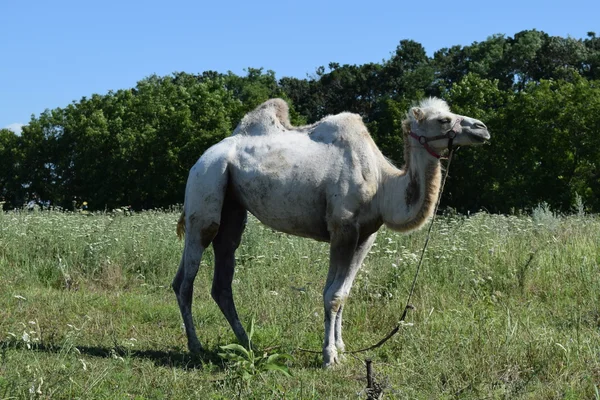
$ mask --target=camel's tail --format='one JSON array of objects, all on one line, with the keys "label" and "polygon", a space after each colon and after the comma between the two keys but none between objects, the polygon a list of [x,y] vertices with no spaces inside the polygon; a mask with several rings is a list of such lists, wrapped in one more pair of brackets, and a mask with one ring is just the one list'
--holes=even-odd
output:
[{"label": "camel's tail", "polygon": [[182,211],[182,212],[178,221],[176,230],[177,234],[177,235],[181,241],[182,240],[185,234],[185,211]]}]

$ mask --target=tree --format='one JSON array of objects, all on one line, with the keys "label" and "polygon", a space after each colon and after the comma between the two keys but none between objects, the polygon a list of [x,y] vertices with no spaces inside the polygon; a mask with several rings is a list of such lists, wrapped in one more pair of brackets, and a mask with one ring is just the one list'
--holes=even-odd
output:
[{"label": "tree", "polygon": [[23,195],[23,188],[17,183],[20,181],[19,176],[20,165],[22,161],[23,157],[20,144],[20,137],[12,131],[8,129],[0,129],[0,198],[14,205],[21,203]]},{"label": "tree", "polygon": [[396,99],[406,98],[413,99],[421,97],[427,93],[431,93],[431,87],[434,77],[434,69],[427,56],[424,48],[421,44],[411,40],[402,40],[397,47],[395,52],[390,59],[384,63],[381,73],[381,85],[386,94]]},{"label": "tree", "polygon": [[[387,61],[358,65],[331,63],[305,79],[286,77],[277,80],[275,72],[250,67],[243,76],[212,71],[195,74],[180,72],[161,77],[153,75],[139,81],[134,88],[93,95],[33,117],[20,136],[6,130],[0,130],[0,194],[19,202],[32,193],[70,207],[73,195],[88,200],[92,209],[130,205],[139,208],[161,207],[181,202],[189,168],[206,149],[230,134],[244,114],[269,98],[282,97],[290,102],[291,122],[298,125],[316,121],[329,114],[348,111],[360,114],[380,149],[397,164],[403,164],[403,140],[401,124],[409,107],[422,96],[435,95],[446,98],[455,112],[476,117],[486,122],[492,134],[491,144],[477,151],[458,151],[443,203],[469,211],[485,207],[490,211],[507,212],[512,208],[530,208],[543,201],[563,210],[570,208],[577,193],[592,210],[600,210],[600,135],[600,99],[598,84],[600,77],[600,41],[592,31],[583,39],[555,37],[536,30],[525,30],[512,36],[493,35],[481,42],[441,49],[429,58],[421,44],[411,40],[401,40]],[[453,179],[455,175],[469,179]]]},{"label": "tree", "polygon": [[[447,95],[447,99],[454,112],[476,118],[485,122],[492,135],[491,143],[475,151],[458,151],[455,155],[456,161],[452,166],[452,173],[447,183],[447,188],[443,204],[451,206],[462,211],[475,211],[483,207],[491,211],[507,211],[507,206],[501,202],[512,194],[506,190],[505,184],[511,176],[502,168],[509,162],[510,150],[506,151],[506,138],[505,134],[507,121],[505,111],[507,105],[511,103],[513,99],[512,92],[500,90],[499,81],[482,78],[476,74],[469,73],[459,82],[452,86]],[[462,178],[453,180],[453,176]]]},{"label": "tree", "polygon": [[587,58],[585,62],[584,70],[582,75],[589,79],[594,80],[600,79],[600,37],[597,37],[595,32],[587,32],[587,38],[583,41],[584,45],[587,49]]}]

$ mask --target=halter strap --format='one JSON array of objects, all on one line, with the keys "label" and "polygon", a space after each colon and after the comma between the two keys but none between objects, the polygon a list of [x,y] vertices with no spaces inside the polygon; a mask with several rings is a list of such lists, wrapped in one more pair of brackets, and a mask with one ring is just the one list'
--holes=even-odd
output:
[{"label": "halter strap", "polygon": [[409,133],[410,136],[415,139],[426,149],[429,154],[438,159],[442,158],[440,154],[433,150],[433,148],[427,143],[429,142],[442,139],[448,139],[448,149],[450,150],[452,147],[454,138],[460,133],[456,131],[456,127],[464,118],[458,117],[452,126],[445,134],[429,137],[418,135],[411,130]]}]

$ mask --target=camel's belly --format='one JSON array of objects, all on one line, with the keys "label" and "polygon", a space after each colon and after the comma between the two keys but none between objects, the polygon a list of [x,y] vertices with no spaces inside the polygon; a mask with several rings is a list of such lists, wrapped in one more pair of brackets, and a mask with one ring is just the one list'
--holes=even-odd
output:
[{"label": "camel's belly", "polygon": [[269,174],[258,173],[247,169],[242,171],[237,171],[231,174],[230,187],[240,203],[263,223],[273,229],[287,233],[323,241],[327,241],[329,237],[326,220],[326,199],[324,189],[317,187],[311,182],[291,174],[285,177],[274,177]]},{"label": "camel's belly", "polygon": [[276,219],[271,216],[253,212],[252,214],[254,215],[264,224],[275,230],[297,236],[305,237],[320,241],[329,242],[329,233],[327,229],[325,221],[310,221],[295,218],[281,219]]},{"label": "camel's belly", "polygon": [[245,185],[235,185],[235,191],[239,200],[246,208],[250,212],[266,225],[276,230],[295,235],[312,238],[326,242],[329,238],[326,221],[326,208],[324,196],[319,195],[318,190],[306,188],[299,193],[297,189],[303,185],[271,187],[261,180],[247,181]]}]

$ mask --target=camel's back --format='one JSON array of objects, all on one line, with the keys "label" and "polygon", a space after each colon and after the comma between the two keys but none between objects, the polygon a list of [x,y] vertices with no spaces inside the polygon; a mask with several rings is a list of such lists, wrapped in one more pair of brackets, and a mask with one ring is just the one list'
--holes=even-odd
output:
[{"label": "camel's back", "polygon": [[278,170],[278,174],[284,174],[287,166],[292,165],[301,170],[311,170],[316,167],[319,172],[328,171],[337,176],[342,170],[361,176],[366,181],[377,180],[378,168],[389,168],[389,164],[371,137],[360,115],[347,112],[327,116],[312,125],[295,127],[290,124],[289,115],[289,107],[283,99],[270,99],[246,115],[235,130],[232,138],[237,143],[238,163],[243,160],[244,168],[268,165]]},{"label": "camel's back", "polygon": [[366,127],[358,114],[346,112],[327,116],[314,124],[302,126],[292,126],[289,117],[289,107],[284,100],[277,98],[267,101],[245,115],[234,131],[232,136],[264,136],[272,134],[289,133],[295,133],[308,134],[312,141],[346,146],[351,145],[374,145]]}]

